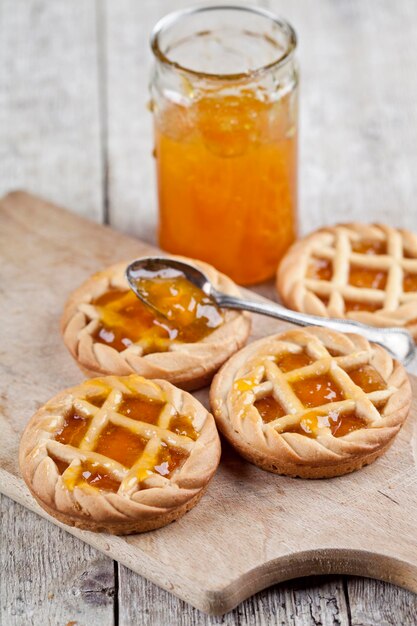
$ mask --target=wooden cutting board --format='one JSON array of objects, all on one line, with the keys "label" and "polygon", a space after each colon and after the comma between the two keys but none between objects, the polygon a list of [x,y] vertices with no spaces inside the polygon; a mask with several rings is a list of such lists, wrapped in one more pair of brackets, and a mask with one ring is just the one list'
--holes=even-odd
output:
[{"label": "wooden cutting board", "polygon": [[[221,466],[199,505],[176,523],[157,531],[124,538],[86,532],[63,526],[69,532],[203,611],[215,614],[224,613],[258,590],[277,582],[300,576],[335,573],[368,576],[391,582],[417,592],[417,471],[417,402],[415,398],[410,417],[388,453],[369,467],[344,477],[314,481],[287,478],[269,474],[244,461],[224,444]],[[49,517],[32,499],[19,474],[17,458],[20,433],[35,410],[60,389],[79,383],[83,377],[64,347],[59,332],[59,318],[68,293],[93,272],[113,262],[155,252],[149,245],[88,221],[24,193],[13,193],[0,201],[1,322],[0,331],[0,491],[44,517]],[[277,331],[284,325],[255,315],[253,339]],[[207,405],[207,389],[195,394]],[[412,377],[413,391],[417,395],[417,379]]]}]

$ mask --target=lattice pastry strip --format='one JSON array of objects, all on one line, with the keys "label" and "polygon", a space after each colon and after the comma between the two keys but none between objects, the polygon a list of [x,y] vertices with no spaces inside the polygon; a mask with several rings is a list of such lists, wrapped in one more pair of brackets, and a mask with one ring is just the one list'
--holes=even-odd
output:
[{"label": "lattice pastry strip", "polygon": [[383,225],[368,226],[361,224],[346,224],[320,230],[293,245],[280,265],[277,277],[277,288],[284,303],[291,308],[313,314],[336,317],[345,317],[378,326],[396,325],[408,327],[417,338],[417,236],[405,230],[399,230]]},{"label": "lattice pastry strip", "polygon": [[345,336],[325,329],[310,328],[289,332],[259,341],[241,351],[226,364],[215,378],[211,393],[211,401],[218,426],[245,457],[267,470],[309,477],[333,476],[351,471],[371,461],[384,451],[398,431],[407,414],[411,397],[408,379],[403,368],[378,346],[372,346],[364,339],[354,335]]},{"label": "lattice pastry strip", "polygon": [[66,522],[95,530],[102,528],[117,533],[134,532],[159,527],[181,515],[197,501],[217,467],[220,449],[218,437],[212,417],[193,397],[164,381],[150,381],[134,375],[126,378],[111,377],[93,380],[61,393],[40,409],[30,422],[22,438],[20,454],[22,472],[31,491],[46,510]]}]

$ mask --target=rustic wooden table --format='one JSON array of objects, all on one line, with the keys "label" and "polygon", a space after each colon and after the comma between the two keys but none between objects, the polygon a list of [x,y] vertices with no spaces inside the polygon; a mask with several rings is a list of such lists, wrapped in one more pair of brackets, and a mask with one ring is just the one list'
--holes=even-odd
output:
[{"label": "rustic wooden table", "polygon": [[[150,116],[146,108],[150,56],[147,43],[152,25],[163,13],[194,3],[190,0],[71,0],[0,0],[0,194],[22,187],[89,217],[152,242],[155,238],[156,206]],[[313,3],[308,0],[251,1],[285,15],[295,26],[300,38],[299,56],[302,72],[301,111],[300,219],[302,233],[329,222],[357,219],[383,221],[417,230],[417,176],[417,3],[413,0],[317,0]],[[373,580],[342,577],[293,581],[261,592],[221,619],[208,617],[200,613],[5,497],[1,497],[1,623],[7,626],[144,624],[169,626],[198,624],[379,625],[415,625],[417,621],[417,597],[405,590]],[[263,294],[273,296],[270,285],[258,288]]]}]

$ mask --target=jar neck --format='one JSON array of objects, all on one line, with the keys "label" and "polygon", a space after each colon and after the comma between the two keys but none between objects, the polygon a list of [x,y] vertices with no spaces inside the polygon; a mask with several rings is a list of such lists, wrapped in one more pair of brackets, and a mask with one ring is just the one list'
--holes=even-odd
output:
[{"label": "jar neck", "polygon": [[233,95],[250,94],[260,100],[272,102],[279,100],[298,86],[298,64],[293,54],[281,64],[267,70],[247,75],[238,79],[200,76],[177,68],[155,59],[152,71],[150,87],[153,98],[163,98],[177,103],[186,105],[201,98],[210,97],[219,97]]}]

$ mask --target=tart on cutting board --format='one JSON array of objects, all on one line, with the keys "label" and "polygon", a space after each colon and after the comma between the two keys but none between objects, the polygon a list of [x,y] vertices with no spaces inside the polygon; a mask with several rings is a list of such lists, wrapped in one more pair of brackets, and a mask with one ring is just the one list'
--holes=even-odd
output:
[{"label": "tart on cutting board", "polygon": [[19,456],[21,473],[33,496],[48,513],[60,521],[79,528],[116,534],[126,534],[146,531],[161,527],[179,518],[199,501],[218,466],[220,455],[220,442],[213,417],[193,396],[163,380],[147,380],[137,375],[123,377],[112,376],[88,380],[77,386],[61,392],[39,409],[29,422],[21,439]]},{"label": "tart on cutting board", "polygon": [[[114,374],[119,376],[136,373],[149,378],[162,378],[185,389],[192,390],[206,385],[222,364],[245,343],[250,332],[251,323],[249,313],[220,310],[209,296],[180,276],[167,280],[154,277],[155,295],[163,302],[166,310],[169,301],[171,316],[162,316],[141,302],[129,288],[125,275],[126,263],[119,263],[93,275],[71,295],[65,307],[61,324],[65,344],[83,372],[90,376]],[[232,295],[239,295],[239,289],[230,279],[207,264],[179,257],[175,258],[196,264],[219,290]]]},{"label": "tart on cutting board", "polygon": [[294,310],[320,316],[350,319],[378,327],[397,326],[406,328],[417,339],[417,235],[409,231],[382,225],[352,223],[327,227],[314,232],[293,245],[282,260],[277,272],[277,290],[284,304]]},{"label": "tart on cutting board", "polygon": [[310,478],[332,477],[346,474],[372,462],[384,453],[391,444],[406,418],[411,404],[411,388],[405,369],[382,348],[357,335],[345,335],[323,328],[308,327],[267,337],[248,345],[233,356],[214,377],[210,392],[211,407],[219,429],[243,457],[263,469],[280,474]]}]

